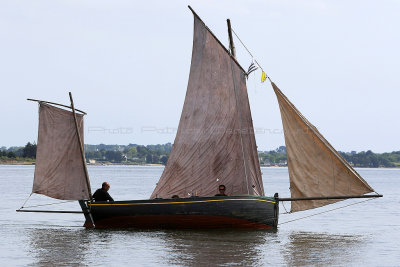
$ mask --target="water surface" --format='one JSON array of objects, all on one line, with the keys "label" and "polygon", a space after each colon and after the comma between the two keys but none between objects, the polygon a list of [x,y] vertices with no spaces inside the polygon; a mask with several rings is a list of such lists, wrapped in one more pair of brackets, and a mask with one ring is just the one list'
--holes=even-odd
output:
[{"label": "water surface", "polygon": [[[3,266],[91,266],[95,265],[106,266],[132,265],[139,266],[270,266],[400,266],[400,198],[397,191],[400,186],[400,169],[358,169],[360,173],[376,191],[384,195],[384,198],[369,201],[359,200],[347,200],[315,210],[291,214],[280,214],[280,226],[274,231],[223,230],[199,231],[159,230],[155,231],[137,230],[92,230],[82,228],[84,219],[82,214],[63,214],[19,213],[15,212],[29,196],[32,186],[34,166],[14,166],[0,165],[0,180],[2,184],[2,205],[0,209],[0,261]],[[149,197],[162,172],[163,167],[107,166],[90,166],[89,171],[94,191],[105,179],[111,183],[110,194],[117,200],[144,199]],[[262,168],[265,190],[267,195],[273,195],[276,191],[283,197],[289,195],[288,173],[286,168]],[[25,206],[41,205],[60,202],[43,196],[33,195]],[[78,202],[68,202],[56,205],[36,207],[36,209],[52,209],[79,210]],[[280,206],[281,213],[290,210],[290,205]],[[317,213],[321,214],[303,219]]]}]

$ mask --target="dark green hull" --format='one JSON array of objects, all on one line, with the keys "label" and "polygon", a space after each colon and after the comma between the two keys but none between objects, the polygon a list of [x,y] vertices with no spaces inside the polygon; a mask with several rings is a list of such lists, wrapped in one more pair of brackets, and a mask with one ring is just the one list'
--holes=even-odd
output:
[{"label": "dark green hull", "polygon": [[[240,196],[214,197],[199,197],[175,199],[161,199],[122,201],[108,202],[96,202],[89,205],[91,214],[96,228],[158,228],[162,229],[173,228],[177,229],[224,228],[253,228],[257,229],[276,228],[278,221],[278,206],[277,201],[273,198],[256,196],[242,195]],[[93,227],[87,213],[85,227]]]}]

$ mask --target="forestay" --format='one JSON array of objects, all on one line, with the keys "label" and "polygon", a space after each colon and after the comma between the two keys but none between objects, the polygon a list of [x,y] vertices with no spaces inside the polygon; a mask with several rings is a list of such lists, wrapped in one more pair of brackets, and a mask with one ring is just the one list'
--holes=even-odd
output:
[{"label": "forestay", "polygon": [[[81,157],[80,146],[72,112],[46,104],[40,102],[39,111],[39,128],[35,172],[32,192],[45,195],[53,198],[65,200],[80,200],[89,198],[83,163]],[[83,115],[76,114],[80,135],[83,139]]]},{"label": "forestay", "polygon": [[219,184],[224,184],[229,195],[247,194],[254,195],[264,195],[264,193],[247,92],[245,74],[242,69],[199,18],[195,14],[194,23],[194,36],[192,58],[189,81],[185,100],[175,141],[165,169],[151,197],[169,198],[174,195],[185,197],[194,195],[203,196],[212,196],[216,194]]},{"label": "forestay", "polygon": [[[287,154],[290,182],[291,198],[313,197],[324,196],[343,196],[360,195],[374,191],[366,182],[328,142],[319,132],[296,108],[274,83],[272,83],[273,88],[278,99],[283,124]],[[291,201],[291,212],[310,209],[319,207],[336,202],[341,200],[309,200],[305,201]]]}]

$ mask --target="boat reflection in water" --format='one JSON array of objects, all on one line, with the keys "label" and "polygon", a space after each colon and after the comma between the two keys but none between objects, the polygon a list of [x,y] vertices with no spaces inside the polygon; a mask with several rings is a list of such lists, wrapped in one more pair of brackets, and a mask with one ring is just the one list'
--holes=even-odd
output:
[{"label": "boat reflection in water", "polygon": [[[29,253],[33,253],[34,265],[44,266],[53,265],[82,266],[98,264],[110,265],[152,263],[158,265],[178,265],[182,266],[209,265],[232,265],[249,266],[264,260],[262,256],[262,245],[268,243],[272,239],[276,239],[276,230],[253,231],[213,230],[196,231],[168,230],[158,231],[116,230],[111,229],[92,231],[81,229],[61,229],[30,229],[27,233],[29,240]],[[152,246],[151,252],[147,249]]]},{"label": "boat reflection in water", "polygon": [[242,266],[279,265],[284,263],[290,266],[330,265],[342,265],[345,258],[347,262],[361,262],[362,252],[368,244],[367,238],[354,235],[345,235],[325,234],[309,232],[290,232],[275,230],[189,230],[162,230],[158,231],[114,230],[110,229],[93,231],[81,229],[70,229],[51,228],[49,229],[29,229],[26,234],[29,246],[26,251],[32,255],[34,259],[33,265],[46,266],[50,265],[85,266],[100,264],[105,265],[152,264],[156,265],[205,266],[237,265]]},{"label": "boat reflection in water", "polygon": [[224,231],[174,231],[166,232],[162,237],[166,245],[170,246],[170,251],[166,256],[167,263],[171,265],[196,266],[229,266],[233,265],[242,266],[257,266],[270,265],[275,266],[280,265],[284,262],[289,266],[312,266],[319,265],[324,266],[343,265],[344,258],[348,262],[361,262],[362,250],[366,247],[367,243],[364,237],[353,235],[325,234],[310,232],[296,232],[288,233],[283,231],[275,230],[240,231],[226,230]]},{"label": "boat reflection in water", "polygon": [[205,230],[203,231],[171,231],[165,232],[164,239],[172,249],[172,253],[167,255],[167,262],[172,265],[197,266],[216,266],[227,265],[252,266],[261,263],[265,260],[263,257],[263,246],[272,240],[277,240],[276,230],[272,230],[250,231],[246,230],[240,231],[228,230],[216,231]]},{"label": "boat reflection in water", "polygon": [[82,266],[87,261],[86,256],[91,251],[89,251],[92,244],[89,232],[82,229],[73,229],[47,228],[40,229],[34,228],[28,230],[26,234],[28,236],[30,248],[27,250],[31,253],[35,260],[34,264],[41,266],[61,265],[74,266]]},{"label": "boat reflection in water", "polygon": [[319,266],[317,265],[326,266],[346,265],[346,263],[355,262],[360,262],[361,255],[360,250],[366,247],[367,243],[364,237],[353,235],[337,235],[308,232],[294,232],[288,235],[287,243],[283,248],[282,252],[283,260],[289,266]]}]

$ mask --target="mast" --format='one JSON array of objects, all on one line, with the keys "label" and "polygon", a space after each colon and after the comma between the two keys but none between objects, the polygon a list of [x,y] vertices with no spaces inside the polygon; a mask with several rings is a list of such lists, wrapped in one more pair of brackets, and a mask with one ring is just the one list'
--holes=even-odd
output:
[{"label": "mast", "polygon": [[228,32],[229,40],[229,45],[231,54],[236,60],[236,52],[233,40],[231,25],[230,19],[227,19]]},{"label": "mast", "polygon": [[[48,104],[59,106],[70,109],[73,109],[69,106],[65,105],[52,102],[39,100],[33,99],[28,98],[27,100],[30,101],[38,102],[39,104],[43,103]],[[81,110],[77,109],[74,109],[77,111],[83,114],[83,115],[87,115],[87,113]]]},{"label": "mast", "polygon": [[[39,124],[37,153],[33,186],[32,193],[42,194],[52,198],[63,200],[78,200],[83,212],[56,210],[58,211],[35,210],[24,210],[23,205],[17,212],[39,212],[62,213],[83,213],[86,219],[85,227],[95,227],[88,202],[92,201],[91,188],[84,154],[83,143],[83,126],[81,129],[77,126],[83,124],[83,117],[86,113],[82,111],[75,109],[71,93],[69,93],[71,106],[64,105],[51,102],[32,99],[27,100],[39,102]],[[71,109],[71,111],[63,109],[64,108]],[[73,115],[73,123],[70,115]],[[77,114],[76,111],[77,111],[83,114]],[[59,106],[63,108],[55,107]]]},{"label": "mast", "polygon": [[83,147],[82,140],[80,135],[76,117],[76,113],[75,110],[72,95],[70,91],[69,94],[69,95],[71,103],[71,107],[73,114],[76,131],[78,139],[82,162],[86,180],[89,196],[90,201],[92,201],[91,187],[90,184],[85,157]]},{"label": "mast", "polygon": [[194,17],[194,27],[192,57],[189,79],[185,100],[177,132],[172,150],[166,166],[150,198],[168,198],[173,195],[188,196],[197,191],[199,196],[214,196],[216,188],[223,183],[226,187],[229,195],[264,195],[261,173],[258,160],[251,114],[246,85],[246,72],[240,65],[229,50],[218,39],[189,5]]},{"label": "mast", "polygon": [[[240,139],[242,151],[242,157],[244,170],[245,180],[246,178],[247,193],[250,194],[248,177],[246,163],[245,155],[244,151],[243,140],[242,131],[240,131],[239,136],[240,134]],[[236,54],[235,47],[233,41],[230,19],[227,19],[229,42],[230,53],[232,58],[236,59]],[[236,104],[238,111],[240,111],[239,106],[241,106],[240,99],[237,88],[235,83],[233,83],[233,88],[235,93],[236,99]],[[240,129],[242,129],[242,114],[243,113],[239,112],[239,121]]]}]

